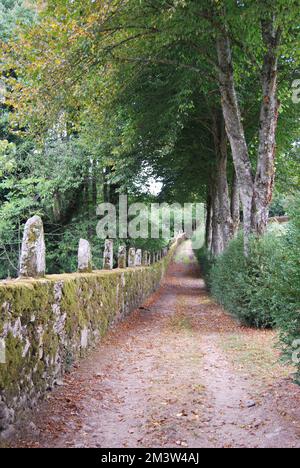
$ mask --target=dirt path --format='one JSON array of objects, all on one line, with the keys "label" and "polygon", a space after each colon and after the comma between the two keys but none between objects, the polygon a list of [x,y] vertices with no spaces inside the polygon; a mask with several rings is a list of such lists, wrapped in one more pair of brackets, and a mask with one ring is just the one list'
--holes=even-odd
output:
[{"label": "dirt path", "polygon": [[60,447],[244,447],[300,447],[300,389],[291,383],[286,369],[277,364],[277,354],[273,348],[275,341],[275,333],[244,329],[237,324],[212,302],[206,291],[188,241],[180,249],[160,290],[140,309],[108,335],[105,341],[65,379],[64,385],[49,395],[47,401],[40,405],[31,423],[22,430],[23,437],[12,444],[19,446]]}]

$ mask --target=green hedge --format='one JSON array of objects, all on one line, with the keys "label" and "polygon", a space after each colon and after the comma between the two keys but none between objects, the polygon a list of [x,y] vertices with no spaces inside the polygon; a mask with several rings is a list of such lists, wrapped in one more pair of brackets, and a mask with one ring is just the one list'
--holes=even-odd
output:
[{"label": "green hedge", "polygon": [[[292,219],[286,236],[284,239],[282,255],[283,261],[276,266],[276,275],[273,276],[274,282],[273,288],[274,292],[272,313],[276,324],[280,330],[281,341],[283,345],[284,355],[290,363],[297,364],[297,379],[300,384],[300,362],[298,363],[292,359],[293,355],[296,349],[300,350],[300,253],[300,198],[299,196],[291,213]],[[297,339],[299,344],[296,343]],[[298,356],[300,357],[300,351]]]},{"label": "green hedge", "polygon": [[278,263],[278,259],[282,254],[282,241],[273,235],[268,235],[259,241],[251,239],[251,255],[246,259],[243,254],[243,240],[241,235],[232,242],[227,250],[222,256],[215,260],[211,266],[209,277],[209,282],[212,294],[217,300],[227,310],[235,316],[244,324],[257,327],[269,327],[273,326],[274,321],[272,313],[273,283],[274,271]]}]

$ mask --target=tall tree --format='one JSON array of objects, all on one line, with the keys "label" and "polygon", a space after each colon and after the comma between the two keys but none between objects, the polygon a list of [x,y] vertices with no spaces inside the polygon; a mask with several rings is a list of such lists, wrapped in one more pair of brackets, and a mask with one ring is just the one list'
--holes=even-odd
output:
[{"label": "tall tree", "polygon": [[[202,161],[208,183],[212,224],[220,237],[217,252],[224,250],[238,223],[238,191],[242,202],[246,255],[248,250],[248,240],[251,233],[262,234],[266,227],[269,203],[272,197],[274,174],[275,138],[279,108],[278,93],[282,96],[281,117],[289,114],[287,87],[278,78],[289,79],[300,60],[295,47],[299,40],[295,19],[299,13],[296,2],[273,1],[250,0],[246,2],[232,0],[174,1],[141,0],[96,2],[48,1],[37,27],[25,34],[17,51],[18,61],[25,71],[19,108],[22,115],[22,104],[26,105],[24,114],[28,115],[29,104],[31,122],[35,120],[47,130],[51,118],[55,120],[62,107],[70,112],[70,117],[80,131],[92,118],[95,131],[103,135],[108,127],[105,123],[107,110],[111,118],[114,103],[127,87],[127,82],[143,76],[142,70],[155,70],[155,74],[146,78],[156,82],[155,91],[159,97],[161,67],[169,72],[169,89],[164,89],[169,100],[178,98],[179,106],[190,118],[194,109],[186,107],[185,94],[198,87],[198,95],[206,99],[205,110],[211,113],[222,106],[224,123],[219,117],[203,122],[214,142],[214,160],[218,162],[217,179],[210,174],[217,167]],[[150,135],[140,131],[145,124],[136,118],[140,111],[139,102],[143,100],[147,86],[145,80],[138,89],[132,105],[119,106],[115,120],[117,131],[104,138],[124,169],[124,137],[133,161],[159,167],[159,154],[177,154],[170,147],[179,148],[180,136],[187,123],[178,118],[178,114],[170,112],[171,107],[163,108],[164,98],[159,109],[151,103],[150,108],[158,112],[159,119],[168,130],[162,133],[152,127]],[[177,91],[172,85],[180,74],[194,84],[189,90],[184,80],[179,81]],[[291,143],[294,137],[295,122],[287,131]],[[143,155],[150,147],[157,148],[151,154],[151,161]],[[227,154],[232,154],[234,170],[227,163]],[[124,70],[125,84],[120,81],[120,70]],[[221,97],[221,104],[216,97],[216,90]],[[40,113],[50,118],[39,119]],[[201,109],[198,118],[203,121]]]}]

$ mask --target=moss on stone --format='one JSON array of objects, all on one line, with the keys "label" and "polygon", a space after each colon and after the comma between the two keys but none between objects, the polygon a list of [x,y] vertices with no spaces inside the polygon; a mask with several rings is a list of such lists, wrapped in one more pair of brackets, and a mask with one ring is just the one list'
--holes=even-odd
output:
[{"label": "moss on stone", "polygon": [[168,255],[154,265],[135,268],[119,269],[111,271],[94,271],[90,273],[78,273],[46,276],[42,279],[23,279],[15,281],[0,282],[0,338],[5,338],[7,363],[0,365],[0,387],[2,400],[8,407],[18,411],[31,406],[34,401],[44,394],[47,388],[52,388],[56,379],[64,373],[76,359],[86,354],[87,348],[83,336],[87,335],[88,347],[92,345],[107,332],[112,322],[120,319],[140,305],[158,286],[174,253],[174,247]]}]

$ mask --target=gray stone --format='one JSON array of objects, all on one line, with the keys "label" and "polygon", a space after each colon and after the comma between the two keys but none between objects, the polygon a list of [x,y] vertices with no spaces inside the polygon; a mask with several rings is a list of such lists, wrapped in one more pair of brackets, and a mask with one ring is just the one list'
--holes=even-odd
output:
[{"label": "gray stone", "polygon": [[10,435],[13,428],[12,424],[14,420],[15,416],[15,412],[13,408],[8,408],[5,402],[4,401],[3,402],[1,396],[0,399],[0,433],[2,438],[6,438]]},{"label": "gray stone", "polygon": [[6,430],[9,426],[10,422],[10,415],[9,411],[4,402],[0,402],[0,431]]},{"label": "gray stone", "polygon": [[33,433],[37,434],[36,435],[40,434],[40,430],[37,427],[33,422],[30,422],[28,426],[30,431]]},{"label": "gray stone", "polygon": [[45,255],[45,246],[43,222],[39,216],[35,216],[30,218],[25,225],[20,260],[20,270],[19,277],[44,277],[46,268]]},{"label": "gray stone", "polygon": [[92,272],[92,257],[90,244],[87,240],[81,239],[80,238],[78,253],[78,270],[81,274],[82,273]]},{"label": "gray stone", "polygon": [[142,251],[141,249],[137,249],[136,254],[135,262],[135,266],[141,266],[142,262]]},{"label": "gray stone", "polygon": [[125,246],[121,246],[119,247],[118,260],[118,268],[122,269],[126,268],[126,248]]},{"label": "gray stone", "polygon": [[113,240],[105,240],[104,252],[103,259],[103,269],[108,270],[112,270],[113,268]]},{"label": "gray stone", "polygon": [[135,267],[136,263],[135,265],[136,256],[136,252],[135,248],[131,248],[129,249],[128,258],[128,267]]},{"label": "gray stone", "polygon": [[6,429],[2,431],[0,435],[1,439],[5,441],[11,439],[14,435],[16,431],[15,427],[13,425],[9,425]]},{"label": "gray stone", "polygon": [[82,330],[81,335],[81,347],[82,349],[86,349],[88,346],[88,328],[86,327]]},{"label": "gray stone", "polygon": [[144,251],[143,254],[142,258],[142,262],[143,266],[148,266],[148,251]]},{"label": "gray stone", "polygon": [[54,383],[55,385],[59,387],[63,387],[64,385],[64,381],[61,379],[56,379]]},{"label": "gray stone", "polygon": [[250,400],[246,402],[246,406],[247,408],[251,408],[256,406],[256,402],[251,400]]}]

